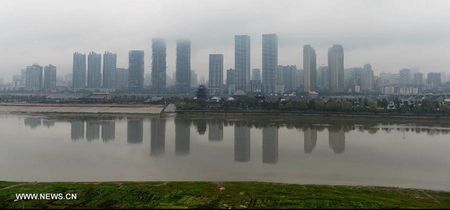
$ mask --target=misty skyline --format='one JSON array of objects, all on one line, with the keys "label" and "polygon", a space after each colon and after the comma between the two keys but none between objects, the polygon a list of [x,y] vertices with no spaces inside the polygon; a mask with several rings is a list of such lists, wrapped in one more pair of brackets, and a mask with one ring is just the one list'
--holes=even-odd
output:
[{"label": "misty skyline", "polygon": [[224,54],[224,69],[234,68],[234,35],[244,34],[251,36],[251,68],[261,68],[262,50],[262,33],[277,33],[279,42],[278,64],[283,65],[295,65],[301,69],[303,65],[302,45],[309,44],[317,51],[317,66],[327,65],[327,51],[334,43],[343,45],[345,53],[345,67],[362,66],[367,63],[371,64],[375,72],[397,72],[403,68],[415,67],[424,72],[450,72],[449,58],[450,54],[450,1],[398,0],[391,1],[343,0],[330,1],[266,0],[225,1],[213,0],[109,0],[88,0],[68,1],[46,0],[33,1],[29,0],[1,0],[0,5],[0,55],[2,59],[0,63],[0,77],[9,80],[27,66],[36,63],[43,65],[52,64],[58,67],[58,76],[72,72],[73,52],[81,52],[87,54],[92,51],[100,53],[107,51],[117,53],[118,67],[128,67],[128,50],[145,50],[145,73],[149,73],[151,64],[151,44],[153,38],[164,38],[167,42],[167,74],[172,75],[175,70],[176,39],[191,39],[192,69],[200,75],[207,77],[209,54]]}]

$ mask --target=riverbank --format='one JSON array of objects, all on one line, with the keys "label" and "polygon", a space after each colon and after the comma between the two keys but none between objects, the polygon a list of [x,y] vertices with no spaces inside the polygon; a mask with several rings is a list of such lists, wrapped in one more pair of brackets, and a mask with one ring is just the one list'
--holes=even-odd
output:
[{"label": "riverbank", "polygon": [[176,113],[181,114],[189,115],[190,114],[202,114],[222,116],[262,116],[269,115],[286,116],[309,117],[325,117],[348,118],[354,118],[354,117],[370,119],[382,119],[380,118],[389,119],[429,119],[433,120],[437,119],[442,120],[450,120],[450,115],[440,114],[432,114],[402,113],[397,113],[393,112],[387,113],[381,113],[359,112],[302,112],[294,111],[262,110],[264,111],[258,110],[232,111],[203,110],[177,110]]},{"label": "riverbank", "polygon": [[[139,182],[93,183],[22,183],[0,182],[0,208],[450,208],[450,192],[445,192],[421,190],[377,187],[326,186],[264,183],[250,182]],[[76,195],[77,200],[31,200],[14,202],[16,193],[61,193],[65,195]]]},{"label": "riverbank", "polygon": [[151,115],[159,114],[164,110],[164,105],[133,105],[111,104],[20,104],[4,103],[0,103],[0,113],[7,113],[30,114],[128,114]]}]

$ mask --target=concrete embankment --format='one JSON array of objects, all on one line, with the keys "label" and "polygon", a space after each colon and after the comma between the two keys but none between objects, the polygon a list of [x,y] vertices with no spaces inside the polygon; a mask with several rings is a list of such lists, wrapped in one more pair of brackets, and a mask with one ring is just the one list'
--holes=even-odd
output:
[{"label": "concrete embankment", "polygon": [[160,114],[164,108],[164,105],[132,105],[110,104],[8,104],[4,103],[0,105],[0,113],[59,113],[70,114],[68,113],[77,114],[144,114],[142,115]]}]

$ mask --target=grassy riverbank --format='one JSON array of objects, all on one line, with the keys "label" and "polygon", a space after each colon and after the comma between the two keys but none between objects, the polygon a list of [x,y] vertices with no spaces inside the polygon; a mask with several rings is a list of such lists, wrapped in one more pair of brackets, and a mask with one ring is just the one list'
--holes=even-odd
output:
[{"label": "grassy riverbank", "polygon": [[[391,188],[369,187],[328,186],[281,184],[246,182],[230,182],[222,183],[200,182],[147,182],[141,183],[137,182],[115,183],[16,183],[0,182],[0,208],[116,208],[256,208],[450,208],[450,192],[441,192],[421,190]],[[77,200],[42,200],[20,201],[14,202],[16,193],[77,193]]]}]

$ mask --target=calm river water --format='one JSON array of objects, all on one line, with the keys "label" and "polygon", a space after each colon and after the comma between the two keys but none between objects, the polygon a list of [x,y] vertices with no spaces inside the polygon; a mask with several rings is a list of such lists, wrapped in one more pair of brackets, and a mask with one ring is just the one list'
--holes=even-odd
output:
[{"label": "calm river water", "polygon": [[433,189],[450,191],[450,123],[425,122],[411,120],[394,122],[361,119],[357,120],[347,120],[328,118],[277,117],[225,117],[187,116],[146,117],[132,116],[106,116],[98,117],[1,114],[0,119],[0,180],[9,181],[259,181],[310,184],[365,185],[390,186]]}]

